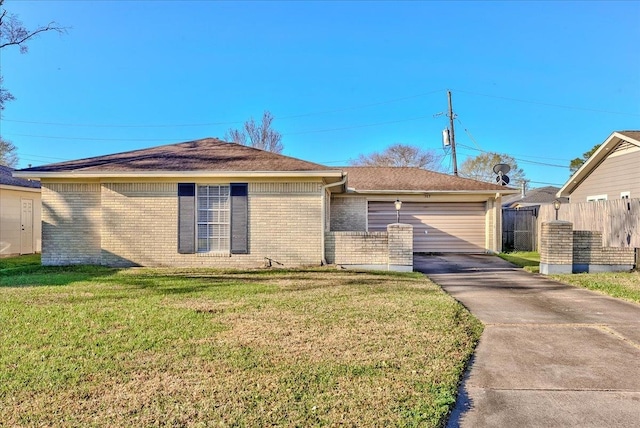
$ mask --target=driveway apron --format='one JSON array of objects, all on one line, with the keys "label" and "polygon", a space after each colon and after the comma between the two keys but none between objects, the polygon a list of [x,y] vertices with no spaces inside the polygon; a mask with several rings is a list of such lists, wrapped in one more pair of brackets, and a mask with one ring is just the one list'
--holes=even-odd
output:
[{"label": "driveway apron", "polygon": [[466,307],[485,324],[485,329],[459,392],[458,400],[447,427],[640,427],[640,306],[550,280],[543,276],[530,274],[497,257],[480,255],[444,255],[440,256],[415,256],[414,268],[425,274]]}]

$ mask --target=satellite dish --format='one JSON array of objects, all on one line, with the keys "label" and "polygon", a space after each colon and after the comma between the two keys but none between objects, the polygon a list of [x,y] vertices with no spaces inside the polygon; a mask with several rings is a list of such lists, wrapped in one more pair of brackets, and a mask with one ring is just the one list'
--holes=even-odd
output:
[{"label": "satellite dish", "polygon": [[496,182],[501,185],[504,186],[506,186],[510,181],[509,177],[506,175],[501,174],[496,177]]},{"label": "satellite dish", "polygon": [[493,168],[494,173],[499,174],[507,174],[511,169],[511,168],[508,164],[504,164],[500,163],[501,164],[496,164]]}]

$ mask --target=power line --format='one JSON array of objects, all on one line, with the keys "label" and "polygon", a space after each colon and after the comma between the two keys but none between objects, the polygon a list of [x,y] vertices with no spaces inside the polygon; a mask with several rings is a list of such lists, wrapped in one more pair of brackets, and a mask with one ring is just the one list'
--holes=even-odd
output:
[{"label": "power line", "polygon": [[[146,139],[124,138],[106,138],[84,137],[74,137],[52,136],[37,135],[25,134],[18,134],[10,133],[5,135],[25,137],[35,138],[58,139],[74,140],[97,141],[115,141],[148,142],[174,142],[176,139]],[[184,141],[190,141],[194,138],[188,138],[186,139],[180,139]]]},{"label": "power line", "polygon": [[428,115],[426,116],[419,116],[410,118],[402,119],[391,121],[379,122],[367,124],[357,125],[344,127],[324,129],[304,131],[287,133],[283,133],[282,135],[297,135],[313,133],[318,133],[345,130],[384,125],[391,124],[399,123],[418,120],[428,118],[432,115]]},{"label": "power line", "polygon": [[621,115],[636,116],[640,116],[640,114],[634,113],[620,112],[589,108],[572,106],[550,103],[526,100],[519,99],[501,96],[497,96],[479,93],[468,91],[460,90],[456,90],[457,92],[486,97],[491,98],[530,104],[539,105],[550,107],[593,112],[599,113],[603,113]]},{"label": "power line", "polygon": [[371,107],[375,106],[388,104],[406,100],[409,99],[417,98],[436,93],[444,91],[441,89],[428,92],[389,100],[356,106],[324,111],[308,113],[296,115],[292,115],[283,117],[274,117],[277,119],[283,120],[288,119],[304,117],[318,115],[328,114]]},{"label": "power line", "polygon": [[[541,165],[555,167],[570,169],[568,165],[561,165],[542,162],[532,161],[524,159],[518,155],[508,155],[513,157],[514,159],[524,163],[536,164]],[[459,146],[472,150],[490,154],[491,153],[497,153],[495,152],[488,151],[461,144]]]},{"label": "power line", "polygon": [[[27,134],[9,133],[4,135],[14,136],[36,138],[59,139],[94,141],[114,141],[159,142],[172,142],[176,140],[180,140],[189,141],[194,139],[192,138],[159,139],[147,138],[142,139],[138,138],[114,138],[92,137],[73,137],[57,136],[37,135]],[[432,116],[417,116],[417,117],[388,121],[365,124],[333,128],[312,130],[286,133],[281,134],[284,135],[298,135],[307,134],[328,132],[362,128],[392,124],[419,120],[431,117]]]},{"label": "power line", "polygon": [[59,160],[68,160],[68,159],[56,157],[46,156],[31,154],[26,153],[22,153],[18,152],[18,156],[22,158],[26,156],[26,157],[50,159]]},{"label": "power line", "polygon": [[533,164],[538,165],[567,169],[571,168],[567,165],[561,165],[545,163],[542,162],[530,161],[522,159],[516,159],[523,163]]},{"label": "power line", "polygon": [[[472,141],[476,146],[478,151],[483,151],[483,150],[472,135],[470,133],[466,127],[462,123],[458,117],[456,117],[456,118],[461,125],[462,125],[465,132]],[[556,158],[540,157],[527,155],[515,155],[521,157],[534,159],[555,160],[567,162],[569,162],[569,160],[568,159]]]},{"label": "power line", "polygon": [[464,125],[460,120],[459,117],[455,117],[458,121],[463,127],[463,129],[468,136],[476,146],[477,148],[481,150],[481,148],[480,146]]},{"label": "power line", "polygon": [[530,183],[540,184],[556,186],[561,186],[564,184],[556,183],[541,182],[528,180],[526,181]]},{"label": "power line", "polygon": [[[147,124],[135,124],[131,125],[117,124],[89,124],[65,123],[42,121],[32,121],[2,118],[2,121],[18,123],[57,126],[97,128],[164,128],[187,127],[198,127],[241,124],[246,121],[210,122],[204,123],[151,125]],[[274,118],[280,120],[285,120],[318,115],[322,115],[366,108],[394,103],[401,101],[422,97],[444,91],[439,89],[423,93],[388,100],[365,104],[329,110],[312,112],[285,116],[275,116]]]},{"label": "power line", "polygon": [[112,124],[108,125],[94,124],[79,124],[67,123],[49,122],[31,121],[7,119],[2,118],[2,121],[16,123],[32,124],[57,126],[76,127],[99,128],[165,128],[188,127],[198,127],[222,125],[231,125],[244,123],[244,121],[216,122],[191,124],[181,124],[159,125],[128,125]]}]

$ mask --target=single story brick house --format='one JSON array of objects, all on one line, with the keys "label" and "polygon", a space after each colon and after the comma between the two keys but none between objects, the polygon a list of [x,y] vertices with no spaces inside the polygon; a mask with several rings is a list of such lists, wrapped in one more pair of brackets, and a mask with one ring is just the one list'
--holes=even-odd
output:
[{"label": "single story brick house", "polygon": [[[419,169],[366,167],[333,168],[212,138],[199,140],[25,169],[15,172],[15,176],[40,179],[42,184],[43,222],[42,263],[50,265],[91,263],[113,266],[191,266],[242,267],[270,265],[299,266],[334,262],[335,241],[332,234],[348,231],[364,234],[380,234],[391,223],[396,223],[395,200],[402,200],[400,222],[413,224],[414,252],[500,252],[500,195],[518,192],[512,189]],[[328,253],[327,242],[334,246]]]},{"label": "single story brick house", "polygon": [[41,244],[41,197],[40,182],[13,177],[13,169],[6,166],[0,165],[0,257],[12,256],[40,252]]}]

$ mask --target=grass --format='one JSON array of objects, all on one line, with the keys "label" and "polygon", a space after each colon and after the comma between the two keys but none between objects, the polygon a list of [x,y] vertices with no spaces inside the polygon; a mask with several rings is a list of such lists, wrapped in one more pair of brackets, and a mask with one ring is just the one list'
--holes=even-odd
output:
[{"label": "grass", "polygon": [[33,254],[31,255],[25,255],[17,257],[0,258],[0,271],[3,271],[4,269],[8,269],[26,266],[40,266],[40,254]]},{"label": "grass", "polygon": [[598,273],[551,275],[550,277],[556,280],[603,293],[613,297],[624,299],[636,303],[640,303],[640,272],[634,271],[632,272]]},{"label": "grass", "polygon": [[[632,272],[594,273],[550,275],[551,278],[561,282],[585,288],[603,293],[613,297],[620,298],[636,303],[640,303],[640,272],[636,271]],[[535,273],[539,273],[539,253],[535,252],[516,252],[512,253],[503,253],[498,256],[529,271]]]},{"label": "grass", "polygon": [[539,273],[539,266],[540,258],[538,252],[512,252],[510,253],[502,253],[498,254],[501,258],[523,268],[528,271],[534,273]]},{"label": "grass", "polygon": [[454,400],[460,378],[483,328],[466,310],[422,275],[370,273],[328,270],[253,270],[237,271],[139,268],[120,270],[98,267],[43,267],[24,261],[1,259],[0,272],[0,426],[323,426],[344,424],[354,426],[443,426]]}]

